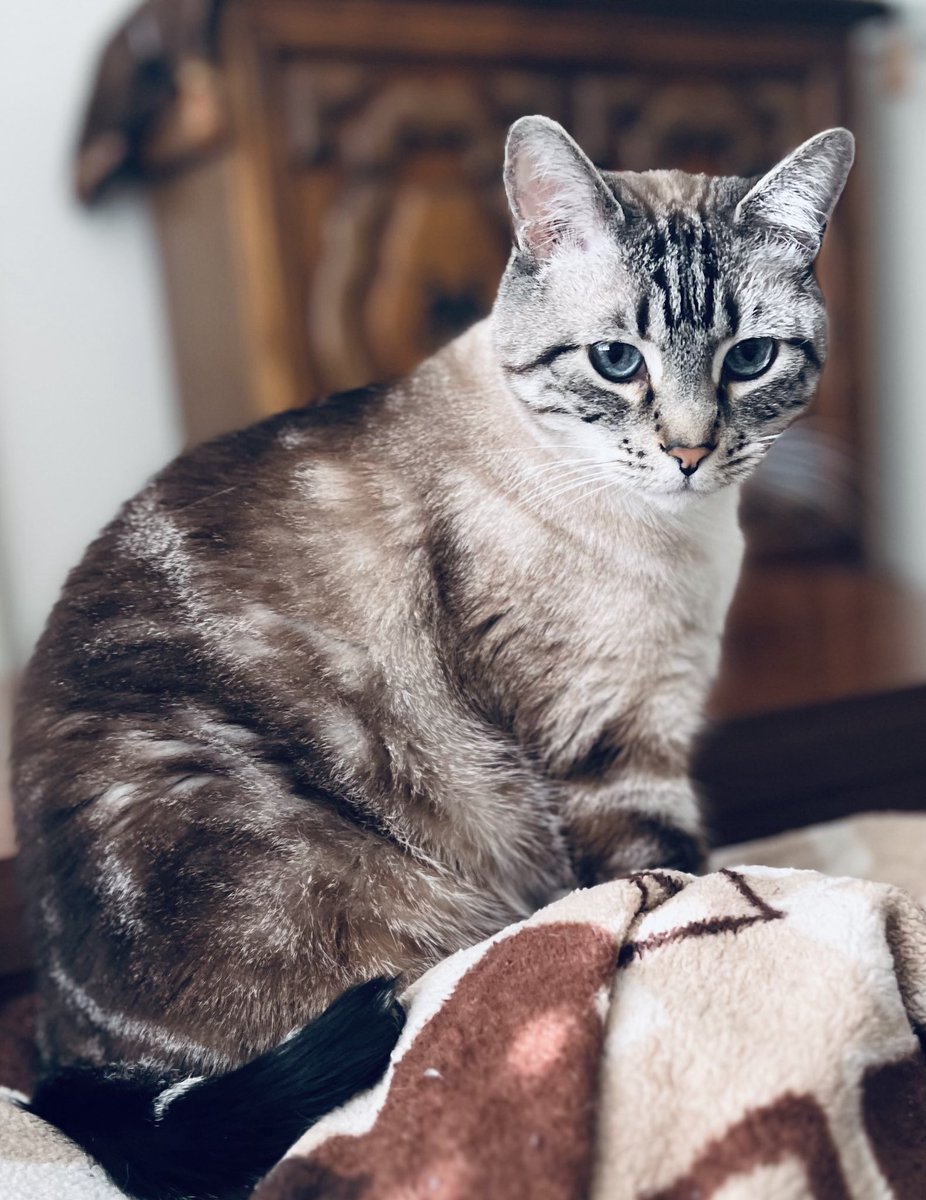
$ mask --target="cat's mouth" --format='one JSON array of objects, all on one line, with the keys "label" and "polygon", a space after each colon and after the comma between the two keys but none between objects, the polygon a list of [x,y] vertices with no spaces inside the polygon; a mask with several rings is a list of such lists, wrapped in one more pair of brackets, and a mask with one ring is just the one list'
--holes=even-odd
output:
[{"label": "cat's mouth", "polygon": [[711,471],[703,474],[699,473],[686,477],[680,478],[674,485],[666,489],[668,494],[677,498],[688,496],[695,497],[704,497],[722,490],[735,481],[728,477],[723,472]]}]

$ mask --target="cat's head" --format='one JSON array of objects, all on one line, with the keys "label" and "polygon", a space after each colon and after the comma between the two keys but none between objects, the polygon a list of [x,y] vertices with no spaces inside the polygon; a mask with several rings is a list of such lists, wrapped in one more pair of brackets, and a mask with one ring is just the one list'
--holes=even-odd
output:
[{"label": "cat's head", "polygon": [[595,463],[596,477],[660,496],[711,492],[748,474],[775,439],[812,398],[826,351],[826,310],[812,269],[827,222],[842,190],[853,159],[854,141],[848,130],[833,129],[811,138],[759,179],[695,176],[676,171],[599,172],[560,126],[546,117],[521,118],[509,131],[505,179],[517,238],[492,317],[497,354],[511,386],[553,443]]}]

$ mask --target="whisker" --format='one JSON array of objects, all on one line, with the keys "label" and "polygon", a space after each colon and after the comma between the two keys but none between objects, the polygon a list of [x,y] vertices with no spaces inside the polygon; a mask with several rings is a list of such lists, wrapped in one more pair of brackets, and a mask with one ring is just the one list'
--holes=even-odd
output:
[{"label": "whisker", "polygon": [[577,497],[568,504],[564,506],[563,511],[567,510],[583,500],[587,500],[603,491],[614,487],[619,481],[612,478],[601,485],[586,495]]},{"label": "whisker", "polygon": [[[481,448],[479,453],[488,453],[494,455],[517,454],[523,455],[530,452],[530,446],[521,445],[521,446],[498,448],[500,449]],[[587,450],[587,444],[579,441],[559,441],[549,444],[543,444],[548,451],[555,449],[564,449]]]},{"label": "whisker", "polygon": [[[530,485],[525,495],[529,498],[546,492],[548,488],[554,488],[575,478],[583,476],[589,468],[585,467],[572,467],[568,470],[556,475],[552,479],[548,477],[540,479],[528,475],[526,482]],[[519,485],[526,481],[518,476],[503,487],[508,496],[515,496],[518,492]]]},{"label": "whisker", "polygon": [[538,465],[524,472],[526,476],[531,477],[558,470],[589,465],[600,465],[614,460],[599,460],[586,457],[566,460],[559,460],[555,462]]},{"label": "whisker", "polygon": [[[517,487],[509,487],[509,494],[525,504],[533,504],[536,499],[541,497],[548,500],[573,487],[580,485],[589,478],[589,472],[582,472],[581,474],[570,476],[570,479],[543,480],[518,496]],[[596,472],[594,478],[598,478]]]},{"label": "whisker", "polygon": [[549,489],[544,486],[534,488],[527,495],[522,498],[525,504],[529,504],[542,497],[546,502],[551,502],[576,489],[603,479],[613,478],[613,471],[596,471],[585,474],[577,479],[571,479]]},{"label": "whisker", "polygon": [[752,462],[758,458],[757,452],[748,452],[722,464],[725,469],[736,466],[740,464]]},{"label": "whisker", "polygon": [[618,463],[618,459],[602,460],[590,459],[586,457],[580,460],[547,465],[553,469],[558,464],[561,469],[540,470],[528,471],[512,479],[504,488],[507,495],[516,495],[520,483],[527,482],[530,486],[526,495],[532,498],[535,494],[548,493],[549,487],[556,491],[561,485],[596,475],[602,471],[608,470]]},{"label": "whisker", "polygon": [[239,488],[240,484],[233,484],[215,491],[209,492],[199,498],[177,508],[177,512],[185,511],[207,501],[227,494]]}]

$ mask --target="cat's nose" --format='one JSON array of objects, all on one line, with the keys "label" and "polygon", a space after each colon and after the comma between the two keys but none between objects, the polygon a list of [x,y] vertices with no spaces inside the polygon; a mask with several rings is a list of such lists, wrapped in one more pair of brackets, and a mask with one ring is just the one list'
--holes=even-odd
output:
[{"label": "cat's nose", "polygon": [[663,447],[664,451],[677,460],[681,471],[686,476],[690,476],[697,470],[702,460],[712,452],[713,446],[704,444],[693,447],[689,447],[676,444]]}]

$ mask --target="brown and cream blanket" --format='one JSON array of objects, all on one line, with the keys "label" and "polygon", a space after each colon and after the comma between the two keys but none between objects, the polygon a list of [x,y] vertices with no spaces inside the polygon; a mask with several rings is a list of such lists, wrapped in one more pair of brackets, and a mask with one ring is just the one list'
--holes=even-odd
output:
[{"label": "brown and cream blanket", "polygon": [[[258,1187],[254,1200],[755,1200],[926,1200],[926,1064],[918,1035],[926,1028],[926,914],[910,893],[888,884],[780,867],[740,867],[724,862],[702,879],[659,870],[573,894],[432,970],[407,993],[409,1020],[384,1080],[312,1128]],[[115,1194],[79,1153],[31,1118],[0,1103],[0,1195],[15,1200],[100,1198]],[[839,845],[874,877],[899,877],[918,897],[926,888],[926,817],[865,817],[790,836],[790,861],[807,860],[814,837],[820,858]],[[773,862],[782,839],[749,850]]]}]

